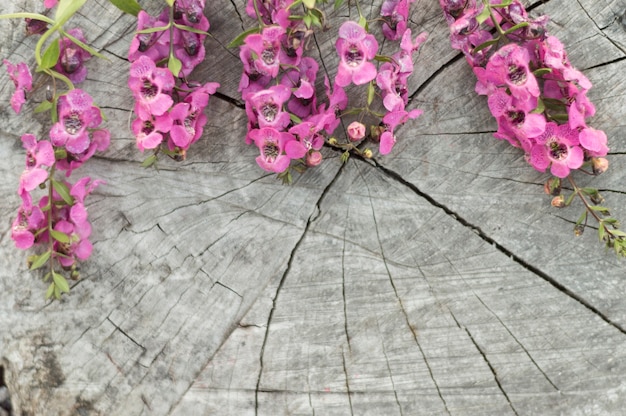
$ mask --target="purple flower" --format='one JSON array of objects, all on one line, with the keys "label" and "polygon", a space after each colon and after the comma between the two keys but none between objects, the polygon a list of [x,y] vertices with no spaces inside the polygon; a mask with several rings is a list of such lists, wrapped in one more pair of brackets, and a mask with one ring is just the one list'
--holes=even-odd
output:
[{"label": "purple flower", "polygon": [[270,127],[263,127],[265,128],[251,130],[249,135],[252,140],[260,150],[260,154],[256,159],[259,166],[266,171],[278,173],[285,171],[288,167],[290,163],[290,157],[284,154],[285,147],[287,143],[295,139],[290,133],[282,132]]},{"label": "purple flower", "polygon": [[577,169],[583,164],[584,152],[579,146],[578,131],[570,129],[568,125],[558,125],[553,122],[548,122],[543,134],[535,138],[536,143],[532,148],[530,152],[529,162],[536,170],[543,172],[549,165],[552,174],[557,177],[564,178],[568,176],[571,169]]},{"label": "purple flower", "polygon": [[55,162],[54,150],[50,142],[46,141],[42,141],[38,142],[35,136],[31,134],[26,134],[21,137],[23,146],[26,150],[26,168],[21,175],[18,191],[20,195],[24,192],[30,192],[35,189],[48,178],[48,171],[40,166],[52,167]]},{"label": "purple flower", "polygon": [[163,135],[170,131],[172,124],[172,119],[169,113],[167,112],[160,116],[151,115],[148,119],[136,118],[131,125],[131,129],[136,139],[137,148],[141,151],[148,149],[153,149],[159,146],[164,139]]},{"label": "purple flower", "polygon": [[[60,56],[55,68],[58,72],[66,76],[74,83],[79,83],[85,80],[87,72],[84,62],[90,58],[91,54],[77,45],[68,38],[62,38],[60,41]],[[86,40],[80,28],[75,28],[66,32],[70,35],[86,44]]]},{"label": "purple flower", "polygon": [[527,100],[531,97],[537,97],[541,94],[539,88],[536,78],[529,67],[530,57],[527,49],[515,43],[511,43],[502,47],[490,58],[485,71],[476,73],[480,83],[490,83],[498,87],[505,86],[511,91],[511,95],[516,98],[523,101]]},{"label": "purple flower", "polygon": [[66,171],[66,176],[69,177],[74,169],[79,167],[94,155],[96,151],[103,151],[107,149],[110,143],[110,132],[106,129],[98,129],[92,131],[89,133],[90,143],[87,149],[80,153],[73,153],[68,151],[68,154],[66,158],[57,160],[56,168],[61,171]]},{"label": "purple flower", "polygon": [[59,98],[57,107],[58,111],[59,121],[52,126],[49,134],[53,145],[59,147],[64,146],[69,153],[79,154],[87,150],[90,144],[90,138],[88,129],[92,129],[98,127],[102,120],[99,108],[92,105],[92,98],[85,92],[79,89],[74,89]]},{"label": "purple flower", "polygon": [[[174,53],[181,62],[182,66],[179,76],[183,77],[187,77],[199,63],[203,61],[206,53],[204,45],[205,35],[175,28],[175,32],[178,32],[177,40],[174,47]],[[209,30],[210,26],[208,19],[201,13],[197,21],[191,27],[206,32]]]},{"label": "purple flower", "polygon": [[410,119],[414,119],[421,115],[423,111],[415,109],[408,112],[403,110],[390,112],[385,115],[382,120],[386,130],[381,134],[380,139],[379,152],[384,155],[389,154],[396,142],[394,131],[397,126],[405,123]]},{"label": "purple flower", "polygon": [[23,62],[18,63],[17,65],[14,65],[6,59],[2,62],[7,68],[9,76],[13,82],[16,89],[11,98],[10,101],[12,109],[18,114],[26,100],[26,92],[32,90],[32,76],[28,66]]},{"label": "purple flower", "polygon": [[[290,89],[283,85],[275,85],[266,90],[262,90],[244,97],[246,105],[246,112],[248,116],[249,124],[249,130],[258,126],[259,128],[270,127],[280,131],[284,130],[290,122],[290,118],[289,113],[283,111],[283,105],[289,98],[291,94]],[[245,142],[250,143],[249,137]]]},{"label": "purple flower", "polygon": [[276,77],[280,68],[281,37],[285,34],[285,29],[280,26],[269,26],[264,28],[260,34],[251,34],[246,37],[245,44],[256,56],[254,63],[256,70],[263,75],[268,75],[272,77]]},{"label": "purple flower", "polygon": [[388,40],[396,40],[402,37],[407,28],[407,24],[410,4],[416,0],[385,0],[381,7],[381,15],[384,21],[382,28],[383,34]]},{"label": "purple flower", "polygon": [[35,242],[35,233],[45,225],[46,218],[42,210],[37,206],[28,206],[24,204],[19,208],[17,216],[12,224],[11,231],[11,236],[17,248],[22,249],[27,249],[33,246]]},{"label": "purple flower", "polygon": [[128,85],[136,100],[135,111],[142,119],[149,119],[151,114],[156,116],[160,116],[170,109],[173,103],[172,98],[167,94],[175,85],[174,78],[170,71],[165,68],[157,68],[155,62],[146,56],[141,56],[131,65]]},{"label": "purple flower", "polygon": [[[155,62],[157,62],[168,57],[169,51],[169,32],[165,30],[149,33],[139,33],[134,36],[131,42],[128,55],[129,61],[134,62],[141,56],[145,55]],[[137,31],[159,27],[164,27],[168,25],[169,21],[169,15],[165,12],[156,18],[141,10],[137,16]]]},{"label": "purple flower", "polygon": [[378,44],[374,36],[365,32],[365,29],[355,22],[349,21],[343,23],[339,30],[339,36],[335,45],[340,58],[340,61],[336,78],[335,83],[341,87],[345,87],[352,82],[357,85],[361,85],[369,82],[376,77],[376,67],[369,60],[373,59],[378,49]]},{"label": "purple flower", "polygon": [[596,157],[606,156],[609,150],[607,146],[607,136],[602,130],[598,130],[588,127],[581,130],[579,134],[579,140],[580,144],[586,151],[589,156]]},{"label": "purple flower", "polygon": [[316,98],[314,84],[315,84],[316,76],[319,66],[313,58],[305,57],[300,62],[296,68],[290,68],[281,79],[281,84],[293,89],[293,96],[288,102],[287,106],[290,111],[301,118],[308,116],[316,106]]}]

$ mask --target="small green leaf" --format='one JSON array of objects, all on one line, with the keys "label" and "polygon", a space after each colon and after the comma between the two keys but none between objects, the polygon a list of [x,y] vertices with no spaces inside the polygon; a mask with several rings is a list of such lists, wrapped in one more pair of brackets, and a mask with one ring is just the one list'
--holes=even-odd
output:
[{"label": "small green leaf", "polygon": [[473,53],[476,53],[486,48],[496,44],[499,42],[499,39],[493,39],[486,41],[477,46],[473,49]]},{"label": "small green leaf", "polygon": [[289,113],[291,121],[295,124],[297,125],[301,123],[302,121],[299,117],[292,113]]},{"label": "small green leaf", "polygon": [[302,0],[302,2],[308,9],[312,9],[316,7],[315,6],[316,1],[314,0]]},{"label": "small green leaf", "polygon": [[603,241],[605,237],[606,233],[606,230],[602,222],[599,224],[598,231],[598,237],[600,241]]},{"label": "small green leaf", "polygon": [[240,34],[228,44],[227,48],[232,48],[240,46],[244,44],[245,39],[248,35],[256,33],[260,33],[260,29],[261,28],[255,27],[248,30],[247,30]]},{"label": "small green leaf", "polygon": [[56,10],[55,19],[55,27],[59,28],[61,27],[85,4],[86,0],[60,0]]},{"label": "small green leaf", "polygon": [[47,251],[42,254],[36,257],[32,263],[29,269],[31,270],[35,270],[41,267],[47,262],[51,255],[51,251]]},{"label": "small green leaf", "polygon": [[370,81],[368,85],[367,96],[367,103],[368,107],[372,103],[375,96],[375,92],[374,83],[373,81]]},{"label": "small green leaf", "polygon": [[573,200],[576,195],[576,193],[574,192],[566,199],[565,204],[565,206],[569,206]]},{"label": "small green leaf", "polygon": [[391,57],[384,55],[375,55],[374,60],[376,60],[378,62],[391,62],[393,61]]},{"label": "small green leaf", "polygon": [[476,17],[478,24],[482,24],[484,22],[489,18],[490,18],[490,11],[489,7],[484,7],[483,11]]},{"label": "small green leaf", "polygon": [[55,285],[53,281],[48,287],[45,298],[48,299],[49,299],[53,296],[55,287]]},{"label": "small green leaf", "polygon": [[158,159],[156,154],[153,154],[147,158],[142,162],[141,167],[147,168],[153,165],[157,160]]},{"label": "small green leaf", "polygon": [[552,72],[552,69],[550,68],[539,68],[535,70],[534,69],[533,74],[537,77],[541,77]]},{"label": "small green leaf", "polygon": [[533,111],[532,109],[531,113],[536,114],[540,114],[544,112],[545,110],[545,106],[544,101],[540,98],[542,97],[538,97],[537,102],[537,106]]},{"label": "small green leaf", "polygon": [[608,215],[609,211],[608,208],[602,206],[596,205],[590,205],[589,208],[594,211],[602,213],[607,213]]},{"label": "small green leaf", "polygon": [[67,153],[66,149],[62,148],[57,148],[54,150],[55,158],[56,160],[65,159],[67,158]]},{"label": "small green leaf", "polygon": [[52,109],[52,103],[46,100],[44,101],[43,101],[34,109],[34,113],[39,113],[47,111]]},{"label": "small green leaf", "polygon": [[96,56],[102,59],[109,60],[105,56],[101,54],[91,47],[78,39],[75,37],[65,32],[63,32],[63,36],[66,37],[75,44],[90,54],[94,56]]},{"label": "small green leaf", "polygon": [[51,68],[55,66],[59,59],[60,53],[59,39],[56,39],[47,47],[42,57],[41,64],[38,69],[39,71]]},{"label": "small green leaf", "polygon": [[68,293],[70,289],[67,281],[64,276],[58,273],[53,271],[53,280],[56,287],[63,293]]},{"label": "small green leaf", "polygon": [[52,238],[63,244],[68,244],[70,241],[70,237],[66,234],[62,232],[54,230],[50,230],[50,234]]},{"label": "small green leaf", "polygon": [[306,14],[303,18],[302,20],[306,27],[309,28],[311,27],[312,20],[310,15],[308,14]]},{"label": "small green leaf", "polygon": [[524,27],[530,26],[529,25],[529,23],[525,21],[515,25],[504,32],[505,37],[506,36]]},{"label": "small green leaf", "polygon": [[170,28],[171,24],[168,23],[166,26],[158,26],[144,29],[133,32],[136,34],[147,34],[151,33],[160,32],[167,30]]},{"label": "small green leaf", "polygon": [[341,157],[341,161],[342,163],[346,163],[350,156],[350,153],[347,149],[346,151],[342,153]]},{"label": "small green leaf", "polygon": [[109,0],[111,4],[112,4],[119,9],[124,12],[131,15],[136,16],[142,9],[140,5],[134,0]]},{"label": "small green leaf", "polygon": [[182,68],[182,62],[172,54],[169,57],[168,64],[168,68],[172,74],[176,77],[179,75]]},{"label": "small green leaf", "polygon": [[52,185],[54,189],[59,195],[63,200],[63,201],[69,205],[73,205],[74,201],[73,197],[70,194],[69,187],[68,189],[67,185],[54,179],[52,179]]},{"label": "small green leaf", "polygon": [[367,21],[365,17],[361,15],[359,18],[358,24],[362,27],[367,31]]}]

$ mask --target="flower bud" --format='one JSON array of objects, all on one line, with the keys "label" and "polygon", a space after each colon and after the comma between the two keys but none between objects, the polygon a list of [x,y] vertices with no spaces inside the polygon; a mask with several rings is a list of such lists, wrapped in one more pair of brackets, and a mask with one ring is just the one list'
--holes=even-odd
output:
[{"label": "flower bud", "polygon": [[314,167],[319,165],[321,163],[322,159],[322,154],[318,151],[313,150],[315,151],[306,154],[306,165],[310,167]]},{"label": "flower bud", "polygon": [[44,33],[48,30],[48,24],[41,20],[29,18],[25,18],[26,24],[26,35],[33,35],[38,34],[40,35]]},{"label": "flower bud", "polygon": [[552,206],[557,208],[561,208],[565,207],[565,199],[563,195],[560,195],[556,196],[552,199],[551,204]]},{"label": "flower bud", "polygon": [[599,157],[601,158],[592,158],[592,166],[594,175],[599,175],[603,173],[608,169],[609,163],[607,159],[603,158]]},{"label": "flower bud", "polygon": [[362,154],[364,158],[370,159],[373,155],[372,150],[368,148],[364,150]]},{"label": "flower bud", "polygon": [[549,179],[548,179],[544,185],[544,192],[549,195],[555,196],[560,195],[561,191],[561,179],[557,177],[553,177]]},{"label": "flower bud", "polygon": [[357,121],[354,121],[348,126],[347,131],[349,139],[354,142],[363,139],[365,136],[366,130],[365,126],[361,123]]},{"label": "flower bud", "polygon": [[574,235],[577,237],[581,236],[583,234],[585,227],[585,225],[583,224],[576,224],[574,227]]},{"label": "flower bud", "polygon": [[336,146],[338,143],[336,138],[332,137],[328,140],[329,145]]}]

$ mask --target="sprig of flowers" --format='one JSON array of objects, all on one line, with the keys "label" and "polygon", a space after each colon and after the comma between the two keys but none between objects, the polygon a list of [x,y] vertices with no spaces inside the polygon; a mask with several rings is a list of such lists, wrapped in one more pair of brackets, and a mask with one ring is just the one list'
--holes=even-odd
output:
[{"label": "sprig of flowers", "polygon": [[[523,150],[529,164],[541,173],[549,168],[553,177],[545,184],[546,192],[554,197],[552,205],[556,207],[569,206],[576,196],[583,202],[584,210],[574,228],[575,235],[580,235],[588,225],[587,221],[590,216],[597,222],[599,239],[621,256],[626,256],[626,234],[618,229],[620,223],[609,215],[609,210],[601,205],[604,201],[596,188],[579,188],[571,175],[576,170],[599,176],[609,167],[605,157],[608,151],[606,134],[587,125],[587,119],[595,115],[595,108],[586,95],[592,85],[588,78],[571,64],[562,43],[546,31],[548,17],[530,18],[519,0],[490,1],[486,0],[439,0],[449,27],[452,47],[463,52],[477,78],[476,93],[487,96],[488,107],[499,125],[495,137]],[[561,180],[565,178],[574,190],[567,199],[562,194]]]},{"label": "sprig of flowers", "polygon": [[[258,21],[258,26],[243,33],[232,42],[230,46],[239,46],[243,70],[239,86],[248,118],[248,132],[245,143],[257,145],[260,153],[256,160],[259,166],[266,171],[275,172],[286,184],[292,181],[292,170],[300,172],[320,164],[323,158],[320,151],[324,144],[342,151],[343,162],[354,152],[365,157],[371,157],[373,152],[361,144],[367,139],[378,141],[380,154],[390,153],[396,141],[394,130],[400,125],[421,115],[421,110],[405,110],[408,100],[407,80],[413,71],[413,55],[426,39],[426,32],[413,39],[407,26],[409,6],[414,0],[387,0],[382,7],[383,35],[392,40],[401,39],[400,50],[392,56],[377,56],[379,46],[375,36],[368,32],[369,25],[356,1],[360,21],[346,21],[340,25],[335,46],[340,61],[332,84],[325,76],[324,100],[315,88],[319,63],[305,54],[310,40],[316,28],[326,27],[326,14],[317,6],[327,2],[305,1],[248,0],[246,14]],[[345,89],[352,84],[365,87],[365,107],[348,108],[349,99]],[[345,116],[355,118],[348,127],[345,141],[340,141],[333,135]],[[365,117],[373,123],[369,131],[363,122]],[[335,8],[340,7],[343,1],[335,1]],[[303,14],[296,14],[297,6],[302,10]],[[381,104],[373,104],[377,97]]]},{"label": "sprig of flowers", "polygon": [[[73,171],[84,163],[97,151],[104,151],[110,143],[110,132],[100,127],[102,115],[89,94],[74,86],[85,79],[87,70],[84,64],[92,55],[100,55],[87,45],[81,30],[77,28],[64,30],[65,24],[87,0],[63,0],[59,2],[46,0],[43,5],[56,8],[54,20],[40,14],[22,13],[3,15],[0,18],[26,18],[26,33],[40,35],[35,50],[36,71],[45,78],[38,85],[47,84],[45,99],[34,109],[36,113],[49,111],[52,123],[48,140],[44,138],[38,139],[34,134],[24,134],[21,139],[26,155],[25,169],[21,174],[17,192],[22,202],[11,228],[11,236],[17,248],[24,249],[37,248],[40,253],[29,256],[29,268],[33,270],[46,266],[48,270],[42,280],[50,282],[46,294],[46,298],[59,298],[70,290],[68,282],[62,271],[68,272],[70,278],[75,280],[80,277],[78,263],[90,257],[93,247],[89,240],[91,229],[84,200],[102,181],[84,177],[77,180],[73,183],[68,180]],[[4,59],[4,63],[16,88],[11,100],[11,105],[16,114],[20,114],[23,104],[33,99],[34,91],[31,70],[24,61],[15,65]],[[36,203],[34,193],[37,189],[45,190]],[[55,172],[65,172],[65,179],[59,179]],[[67,89],[62,89],[57,81],[62,82]],[[53,35],[59,35],[56,39],[47,42]]]},{"label": "sprig of flowers", "polygon": [[190,146],[200,138],[207,121],[204,111],[208,104],[210,95],[214,94],[220,84],[212,82],[202,84],[188,79],[192,71],[205,57],[204,41],[210,27],[209,21],[203,13],[205,0],[168,0],[167,5],[159,16],[154,17],[142,10],[138,11],[137,31],[130,45],[128,57],[131,64],[128,85],[135,99],[134,112],[137,116],[131,127],[139,150],[153,150],[153,154],[142,163],[145,168],[156,163],[161,152],[176,160],[184,160]]}]

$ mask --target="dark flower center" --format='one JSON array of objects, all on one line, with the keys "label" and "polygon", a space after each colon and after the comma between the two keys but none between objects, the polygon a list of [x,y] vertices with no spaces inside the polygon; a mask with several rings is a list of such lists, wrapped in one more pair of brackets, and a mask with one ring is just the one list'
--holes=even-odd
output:
[{"label": "dark flower center", "polygon": [[518,66],[514,65],[510,65],[508,68],[508,78],[513,84],[517,85],[521,85],[525,83],[527,78],[526,73],[523,67]]},{"label": "dark flower center", "polygon": [[271,65],[275,63],[275,53],[272,46],[268,45],[262,52],[261,54],[261,58],[266,65]]},{"label": "dark flower center", "polygon": [[364,56],[362,52],[355,44],[351,44],[348,48],[344,55],[346,63],[352,67],[356,67],[360,65],[364,60]]},{"label": "dark flower center", "polygon": [[525,113],[520,111],[509,111],[508,110],[507,115],[509,119],[515,126],[519,127],[524,123],[525,119]]},{"label": "dark flower center", "polygon": [[275,118],[278,112],[278,108],[276,104],[272,103],[266,103],[261,107],[261,112],[263,116],[266,121],[270,122],[274,121]]},{"label": "dark flower center", "polygon": [[79,132],[83,128],[83,124],[78,113],[74,111],[72,111],[69,116],[64,118],[64,127],[67,133],[74,135]]},{"label": "dark flower center", "polygon": [[27,168],[31,169],[32,168],[36,166],[36,159],[32,153],[31,151],[27,152],[26,163]]},{"label": "dark flower center", "polygon": [[263,154],[266,160],[270,162],[272,162],[278,157],[280,150],[276,142],[272,141],[267,141],[264,143],[263,150]]},{"label": "dark flower center", "polygon": [[143,85],[140,92],[143,97],[148,98],[152,98],[156,96],[158,92],[158,90],[157,86],[147,79],[143,79]]},{"label": "dark flower center", "polygon": [[195,56],[199,52],[200,48],[199,40],[197,34],[191,32],[187,32],[183,31],[184,35],[183,39],[183,43],[184,49],[189,56]]},{"label": "dark flower center", "polygon": [[560,143],[553,138],[547,143],[549,149],[549,153],[551,158],[557,160],[562,160],[566,158],[568,154],[568,149],[566,145],[562,143]]},{"label": "dark flower center", "polygon": [[142,130],[141,130],[145,135],[149,135],[150,134],[155,130],[155,126],[154,125],[151,121],[147,120],[145,121],[144,121]]}]

